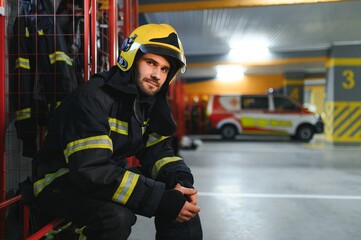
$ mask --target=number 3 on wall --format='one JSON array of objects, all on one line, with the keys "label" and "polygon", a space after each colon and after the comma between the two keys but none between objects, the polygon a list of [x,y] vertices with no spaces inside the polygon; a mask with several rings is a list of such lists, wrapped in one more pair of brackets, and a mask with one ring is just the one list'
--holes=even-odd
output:
[{"label": "number 3 on wall", "polygon": [[354,88],[355,84],[354,73],[354,71],[347,69],[342,72],[344,78],[345,78],[343,82],[342,81],[342,85],[344,89],[350,89]]}]

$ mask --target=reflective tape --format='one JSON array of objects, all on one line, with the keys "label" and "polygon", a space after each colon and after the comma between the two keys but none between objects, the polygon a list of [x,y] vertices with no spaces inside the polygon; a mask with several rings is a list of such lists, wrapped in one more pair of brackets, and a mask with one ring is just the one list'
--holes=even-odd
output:
[{"label": "reflective tape", "polygon": [[57,51],[51,54],[49,54],[49,59],[51,64],[53,64],[58,61],[65,61],[68,65],[72,66],[71,58],[65,53],[61,51]]},{"label": "reflective tape", "polygon": [[143,136],[146,131],[146,126],[142,126],[142,134]]},{"label": "reflective tape", "polygon": [[171,157],[166,157],[159,160],[155,163],[152,169],[151,175],[153,179],[156,179],[158,174],[163,166],[169,163],[178,161],[182,160],[182,158],[175,156]]},{"label": "reflective tape", "polygon": [[17,121],[31,118],[31,108],[25,108],[27,109],[23,109],[15,112],[15,121]]},{"label": "reflective tape", "polygon": [[151,133],[150,135],[149,133],[149,138],[147,142],[146,147],[149,147],[154,145],[170,137],[171,136],[163,136],[156,133]]},{"label": "reflective tape", "polygon": [[150,120],[151,119],[147,119],[147,120],[143,122],[142,131],[142,135],[144,135],[146,131],[148,124]]},{"label": "reflective tape", "polygon": [[[59,107],[60,106],[62,102],[61,101],[57,101],[55,104],[55,108]],[[50,104],[47,104],[48,111],[51,111],[52,109],[51,110],[52,104],[48,103]]]},{"label": "reflective tape", "polygon": [[97,136],[81,139],[71,142],[67,144],[67,148],[64,151],[64,155],[66,159],[67,164],[68,163],[68,159],[71,154],[87,149],[98,149],[96,148],[108,149],[113,152],[113,148],[112,141],[107,135],[100,135],[102,136]]},{"label": "reflective tape", "polygon": [[123,135],[128,135],[128,123],[114,118],[110,118],[108,119],[111,131],[116,132]]},{"label": "reflective tape", "polygon": [[129,199],[138,181],[140,175],[129,171],[126,171],[124,174],[123,178],[118,188],[112,198],[113,201],[121,204],[125,205]]},{"label": "reflective tape", "polygon": [[30,63],[29,59],[20,57],[16,59],[15,69],[22,68],[30,70]]},{"label": "reflective tape", "polygon": [[37,196],[45,187],[51,183],[56,179],[59,177],[60,177],[69,172],[69,169],[67,168],[62,168],[57,171],[57,172],[49,174],[46,174],[44,178],[39,180],[34,183],[34,187],[33,191],[35,196]]}]

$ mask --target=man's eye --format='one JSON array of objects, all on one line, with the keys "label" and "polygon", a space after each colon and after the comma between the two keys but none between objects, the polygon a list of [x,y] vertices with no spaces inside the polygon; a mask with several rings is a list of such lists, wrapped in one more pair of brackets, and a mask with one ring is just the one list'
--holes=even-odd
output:
[{"label": "man's eye", "polygon": [[152,61],[147,61],[147,64],[150,65],[154,65],[154,62]]},{"label": "man's eye", "polygon": [[169,72],[169,69],[167,68],[162,68],[162,72],[167,73]]}]

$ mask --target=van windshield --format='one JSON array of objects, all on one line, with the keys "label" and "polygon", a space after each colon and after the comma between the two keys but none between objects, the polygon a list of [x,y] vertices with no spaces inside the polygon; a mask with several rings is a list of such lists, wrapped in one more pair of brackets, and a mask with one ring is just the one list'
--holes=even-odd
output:
[{"label": "van windshield", "polygon": [[274,102],[275,110],[300,110],[300,107],[298,106],[293,102],[289,99],[281,97],[274,97]]}]

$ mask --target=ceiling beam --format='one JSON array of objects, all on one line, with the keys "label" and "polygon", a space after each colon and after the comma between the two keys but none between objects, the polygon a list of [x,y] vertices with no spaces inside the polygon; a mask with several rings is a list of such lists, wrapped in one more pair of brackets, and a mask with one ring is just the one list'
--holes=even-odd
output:
[{"label": "ceiling beam", "polygon": [[311,4],[331,2],[343,2],[346,0],[224,0],[202,1],[188,1],[172,3],[171,2],[165,3],[139,4],[139,13],[162,12],[186,11],[197,10],[215,9],[236,8],[249,7],[272,6],[280,5],[303,4]]}]

